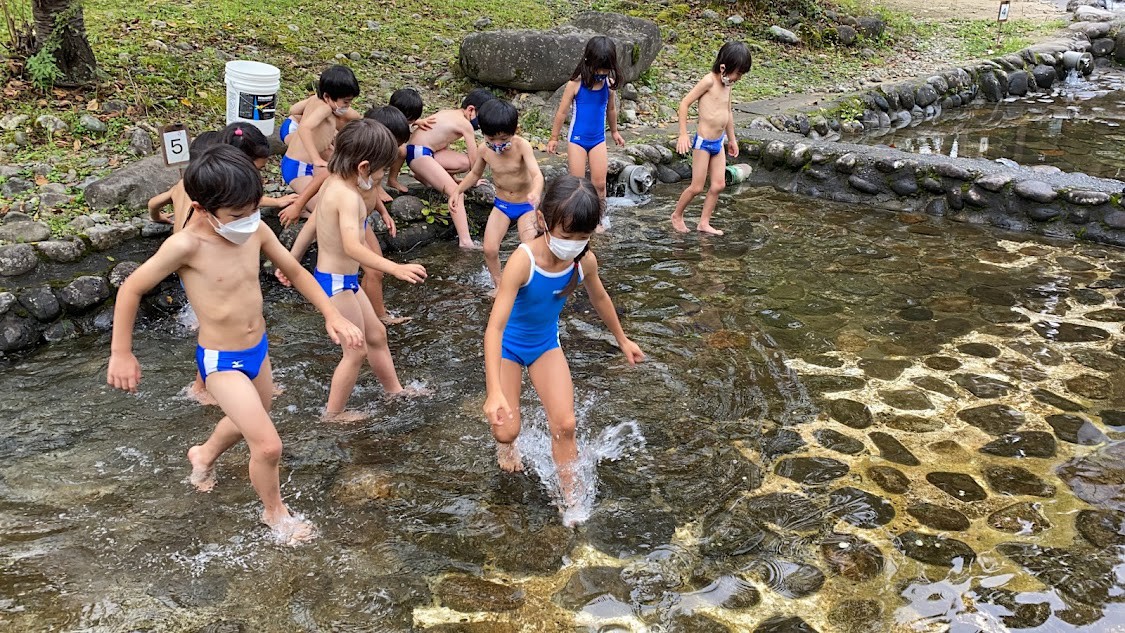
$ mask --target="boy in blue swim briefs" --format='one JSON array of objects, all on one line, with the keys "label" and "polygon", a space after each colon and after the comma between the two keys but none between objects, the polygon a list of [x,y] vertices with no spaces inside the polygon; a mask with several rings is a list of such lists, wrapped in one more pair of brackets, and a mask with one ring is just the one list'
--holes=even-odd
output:
[{"label": "boy in blue swim briefs", "polygon": [[[692,181],[680,197],[671,218],[673,228],[680,233],[689,232],[683,217],[687,205],[704,189],[709,176],[710,182],[697,231],[721,236],[724,232],[711,226],[710,221],[725,183],[726,157],[723,152],[724,146],[731,157],[738,157],[738,144],[735,136],[731,103],[731,87],[751,68],[751,54],[743,42],[727,42],[721,48],[709,74],[699,81],[681,101],[679,108],[679,136],[676,149],[681,155],[692,151]],[[697,101],[699,118],[694,140],[689,139],[687,128],[688,109]]]},{"label": "boy in blue swim briefs", "polygon": [[463,194],[476,183],[483,174],[486,164],[491,170],[495,192],[494,207],[489,216],[483,238],[484,259],[495,289],[499,285],[501,269],[499,255],[501,243],[512,222],[516,222],[520,242],[529,242],[535,238],[535,210],[544,185],[544,179],[529,142],[518,135],[518,111],[509,103],[500,99],[492,99],[481,105],[478,114],[479,126],[485,140],[478,148],[476,161],[449,200],[451,214],[465,213]]},{"label": "boy in blue swim briefs", "polygon": [[218,145],[193,158],[183,177],[184,187],[196,219],[164,242],[157,253],[131,274],[120,288],[116,300],[107,382],[114,387],[136,393],[142,369],[132,351],[133,328],[141,297],[172,273],[177,273],[199,318],[197,366],[211,395],[226,414],[205,443],[192,447],[187,455],[192,467],[190,481],[199,491],[210,491],[215,484],[214,464],[219,456],[244,438],[250,450],[249,479],[265,507],[261,517],[281,543],[295,544],[315,537],[313,524],[291,514],[280,496],[278,468],[282,445],[269,415],[273,385],[263,313],[259,271],[262,253],[293,280],[296,287],[324,316],[329,337],[349,349],[363,345],[362,334],[332,304],[311,274],[304,270],[260,219],[257,207],[263,191],[258,170],[245,154],[232,146]]}]

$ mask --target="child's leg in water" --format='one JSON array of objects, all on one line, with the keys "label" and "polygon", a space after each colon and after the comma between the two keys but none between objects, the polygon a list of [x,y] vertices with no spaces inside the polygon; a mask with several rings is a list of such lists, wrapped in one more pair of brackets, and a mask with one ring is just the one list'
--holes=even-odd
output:
[{"label": "child's leg in water", "polygon": [[[425,184],[448,195],[456,190],[457,184],[451,175],[431,156],[422,156],[411,161],[410,166],[416,177]],[[462,204],[462,210],[452,214],[452,220],[456,230],[460,248],[473,249],[479,248],[472,240],[468,225],[467,215]]]},{"label": "child's leg in water", "polygon": [[503,394],[511,410],[512,417],[498,425],[492,423],[491,431],[497,442],[497,458],[500,469],[510,473],[523,471],[522,460],[515,443],[521,429],[520,402],[520,397],[522,389],[523,369],[519,364],[507,359],[501,359],[501,386]]},{"label": "child's leg in water", "polygon": [[709,159],[709,174],[710,184],[704,202],[700,221],[697,227],[697,231],[719,236],[724,235],[722,231],[711,226],[710,221],[717,206],[719,196],[725,187],[726,154],[721,151]]},{"label": "child's leg in water", "polygon": [[205,406],[210,406],[218,404],[207,390],[203,380],[198,370],[196,376],[193,382],[188,388],[188,395],[199,404]]},{"label": "child's leg in water", "polygon": [[[360,282],[361,288],[368,298],[379,320],[386,325],[394,325],[409,322],[413,317],[403,317],[391,315],[385,307],[383,289],[384,272],[365,268]],[[377,239],[364,242],[372,251],[381,256],[383,254]]]},{"label": "child's leg in water", "polygon": [[564,503],[568,509],[579,503],[581,496],[575,477],[575,466],[577,459],[577,448],[575,434],[574,388],[568,364],[561,348],[556,348],[542,354],[528,369],[529,377],[544,406],[552,439],[552,452],[559,477]]},{"label": "child's leg in water", "polygon": [[607,195],[607,177],[608,161],[607,144],[604,142],[590,149],[587,155],[589,164],[590,180],[597,191],[600,198],[605,199]]},{"label": "child's leg in water", "polygon": [[312,524],[291,516],[280,495],[279,464],[283,446],[269,415],[274,381],[268,356],[254,381],[238,371],[224,371],[210,374],[207,380],[207,387],[227,415],[219,422],[211,436],[204,444],[192,447],[187,454],[192,466],[191,482],[201,491],[209,491],[214,485],[214,464],[219,455],[242,439],[246,439],[250,452],[249,474],[252,485],[263,503],[262,521],[271,527],[277,540],[291,545],[310,540],[316,536]]},{"label": "child's leg in water", "polygon": [[710,155],[706,150],[694,149],[693,153],[691,182],[681,195],[677,202],[676,207],[671,217],[673,227],[677,232],[685,233],[689,230],[684,221],[684,212],[693,199],[704,190],[710,163]]},{"label": "child's leg in water", "polygon": [[[494,207],[490,213],[486,226],[483,238],[483,247],[485,264],[491,277],[493,288],[489,296],[494,296],[499,284],[501,271],[499,252],[502,241],[510,226],[511,221],[505,213]],[[523,215],[531,215],[530,212]]]},{"label": "child's leg in water", "polygon": [[364,360],[368,360],[387,393],[394,394],[402,391],[387,346],[385,326],[378,320],[365,294],[345,291],[332,296],[331,300],[344,317],[364,331],[366,344],[363,348],[356,349],[344,348],[344,354],[333,375],[325,417],[335,421],[355,421],[363,417],[354,415],[342,416],[348,400],[353,390]]}]

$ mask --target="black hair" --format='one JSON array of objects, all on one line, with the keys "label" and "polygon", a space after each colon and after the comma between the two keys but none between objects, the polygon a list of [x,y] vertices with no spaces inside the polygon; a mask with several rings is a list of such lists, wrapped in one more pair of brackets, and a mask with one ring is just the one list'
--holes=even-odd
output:
[{"label": "black hair", "polygon": [[[587,179],[565,174],[555,178],[547,184],[543,193],[540,208],[544,218],[546,233],[557,227],[561,227],[564,231],[574,233],[593,233],[601,221],[605,208],[605,202],[598,194],[592,183]],[[559,294],[568,295],[576,288],[579,278],[580,259],[590,250],[588,246],[575,257],[573,270],[569,282]]]},{"label": "black hair", "polygon": [[319,98],[328,97],[332,99],[358,98],[360,92],[358,81],[354,73],[349,67],[334,64],[321,73],[318,84],[316,93]]},{"label": "black hair", "polygon": [[263,188],[259,172],[249,157],[235,147],[219,144],[207,148],[190,162],[183,175],[183,186],[188,197],[208,212],[214,214],[221,208],[241,209],[258,204],[263,194]]},{"label": "black hair", "polygon": [[401,88],[392,93],[389,100],[389,105],[394,107],[403,113],[409,122],[417,121],[421,116],[423,111],[423,101],[419,92],[411,88]]},{"label": "black hair", "polygon": [[460,108],[465,109],[472,106],[479,110],[482,105],[487,102],[495,99],[495,95],[487,89],[481,88],[476,88],[469,92],[463,100]]},{"label": "black hair", "polygon": [[201,153],[207,148],[217,144],[222,143],[222,133],[218,131],[207,131],[202,133],[191,141],[189,148],[189,152],[191,156],[195,156]]},{"label": "black hair", "polygon": [[616,45],[612,39],[603,35],[593,36],[588,40],[582,57],[571,77],[571,80],[580,79],[583,85],[592,89],[596,82],[594,75],[598,69],[604,68],[609,70],[608,84],[611,89],[615,89],[621,75],[618,64]]},{"label": "black hair", "polygon": [[244,122],[234,122],[223,129],[221,139],[222,143],[239,149],[252,160],[267,158],[271,155],[270,145],[264,134],[254,125]]},{"label": "black hair", "polygon": [[410,137],[410,125],[406,116],[397,108],[388,105],[380,107],[372,107],[365,113],[364,118],[375,120],[387,127],[399,145],[407,142]]},{"label": "black hair", "polygon": [[725,66],[725,73],[731,73],[737,72],[743,75],[750,70],[752,62],[751,54],[748,48],[743,42],[737,41],[731,41],[725,43],[720,49],[712,68],[712,73],[720,73],[720,66]]},{"label": "black hair", "polygon": [[387,168],[398,152],[398,144],[386,126],[373,119],[365,118],[348,123],[335,137],[335,150],[328,164],[329,173],[346,178],[355,177],[358,173],[358,165],[365,160],[370,163],[370,172]]},{"label": "black hair", "polygon": [[480,130],[484,135],[489,136],[500,134],[507,134],[512,135],[516,134],[518,123],[518,112],[515,107],[505,100],[495,98],[484,103],[478,110],[478,118]]}]

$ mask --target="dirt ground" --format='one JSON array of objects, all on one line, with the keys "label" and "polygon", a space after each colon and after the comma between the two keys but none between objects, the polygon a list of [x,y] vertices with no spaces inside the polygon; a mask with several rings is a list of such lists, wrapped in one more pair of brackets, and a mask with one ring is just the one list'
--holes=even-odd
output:
[{"label": "dirt ground", "polygon": [[[922,20],[939,21],[954,19],[995,19],[998,15],[1000,0],[881,0],[881,4],[893,9],[910,13]],[[1009,19],[1026,19],[1043,20],[1061,17],[1065,11],[1066,0],[1012,0],[1009,13]]]}]

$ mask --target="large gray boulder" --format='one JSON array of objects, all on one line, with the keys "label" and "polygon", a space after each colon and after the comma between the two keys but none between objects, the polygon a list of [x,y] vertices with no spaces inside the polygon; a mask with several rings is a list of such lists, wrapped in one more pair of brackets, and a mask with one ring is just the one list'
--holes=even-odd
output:
[{"label": "large gray boulder", "polygon": [[90,184],[85,190],[85,199],[93,209],[108,209],[123,205],[132,208],[143,208],[147,203],[148,199],[167,190],[181,178],[179,170],[166,167],[161,156],[152,156],[115,171],[105,178]]},{"label": "large gray boulder", "polygon": [[598,34],[610,36],[616,43],[621,84],[634,81],[650,66],[662,46],[659,28],[650,21],[617,14],[588,11],[580,14],[569,24],[550,30],[502,30],[471,33],[461,43],[459,59],[461,67],[468,77],[485,84],[527,91],[554,90],[570,79],[589,39]]}]

